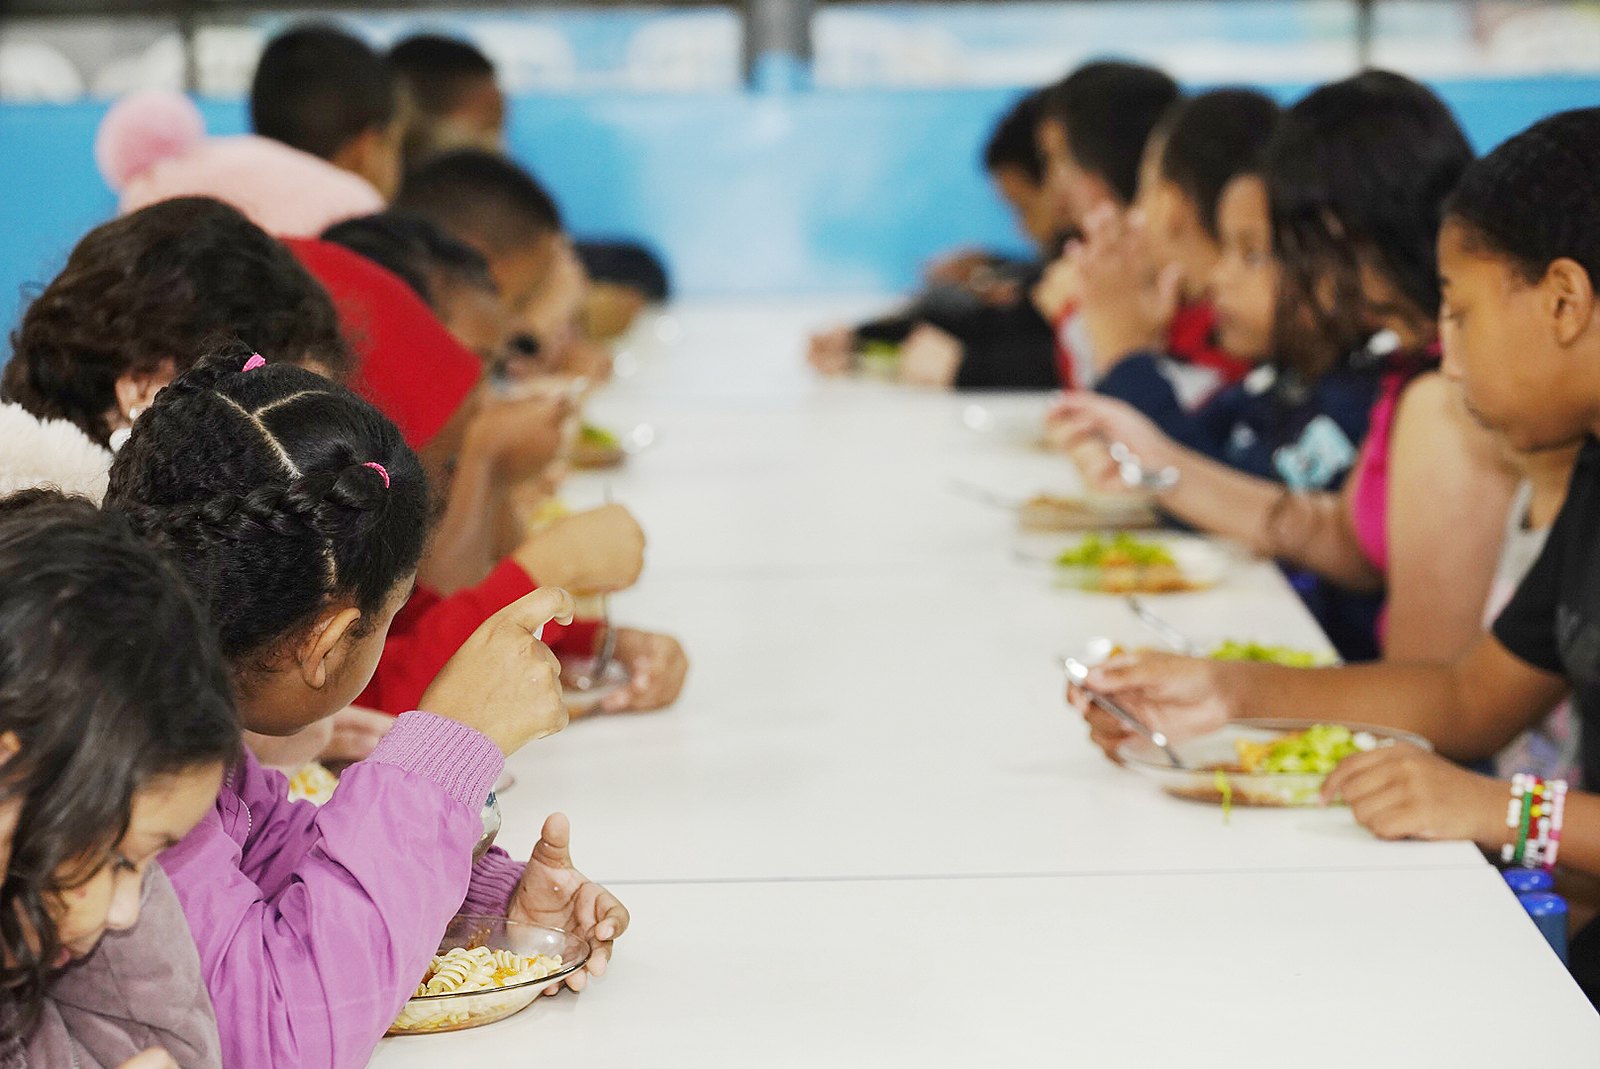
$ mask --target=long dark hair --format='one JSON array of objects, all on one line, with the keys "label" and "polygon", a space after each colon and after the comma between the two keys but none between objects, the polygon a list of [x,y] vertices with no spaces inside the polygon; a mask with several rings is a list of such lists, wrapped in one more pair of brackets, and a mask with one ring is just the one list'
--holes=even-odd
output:
[{"label": "long dark hair", "polygon": [[1275,249],[1283,268],[1275,350],[1288,362],[1309,371],[1362,344],[1372,329],[1373,310],[1363,293],[1358,272],[1364,259],[1383,274],[1419,316],[1435,317],[1440,302],[1436,246],[1444,201],[1474,157],[1449,108],[1427,87],[1395,73],[1372,70],[1319,88],[1289,109],[1265,155],[1263,173],[1269,188]]},{"label": "long dark hair", "polygon": [[430,515],[424,471],[392,422],[346,388],[291,365],[268,365],[244,372],[250,351],[233,347],[203,361],[160,393],[114,461],[105,507],[126,515],[135,527],[168,551],[211,616],[223,652],[238,670],[250,668],[239,659],[270,654],[277,643],[300,634],[334,598],[351,597],[367,622],[377,616],[399,581],[415,570],[424,548]]},{"label": "long dark hair", "polygon": [[1176,184],[1196,205],[1202,225],[1213,240],[1219,239],[1217,212],[1222,191],[1234,177],[1259,171],[1261,157],[1275,130],[1280,112],[1274,100],[1257,91],[1241,88],[1222,88],[1187,98],[1171,107],[1152,136],[1161,138],[1160,171],[1164,178]]},{"label": "long dark hair", "polygon": [[21,748],[0,767],[0,800],[22,803],[0,895],[0,983],[10,1004],[0,1029],[9,1038],[26,1033],[34,1021],[61,943],[49,907],[53,897],[97,873],[127,830],[134,793],[153,778],[236,756],[240,737],[223,660],[201,610],[179,575],[119,518],[102,512],[86,501],[39,489],[0,500],[0,732],[14,732]]},{"label": "long dark hair", "polygon": [[116,407],[115,382],[125,374],[151,373],[170,360],[181,374],[222,338],[241,337],[271,361],[315,361],[338,375],[346,372],[351,360],[331,299],[288,249],[231,207],[207,198],[189,197],[162,202],[96,227],[77,244],[60,274],[31,302],[11,338],[12,356],[0,385],[0,394],[41,418],[68,419],[103,446],[110,435],[104,414]]}]

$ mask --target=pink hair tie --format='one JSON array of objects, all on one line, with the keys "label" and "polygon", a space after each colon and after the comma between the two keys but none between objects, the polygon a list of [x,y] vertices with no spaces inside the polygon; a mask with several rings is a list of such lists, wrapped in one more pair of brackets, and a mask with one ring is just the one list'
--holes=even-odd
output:
[{"label": "pink hair tie", "polygon": [[242,368],[242,372],[248,372],[264,366],[268,362],[258,353],[251,355]]},{"label": "pink hair tie", "polygon": [[385,467],[377,462],[365,462],[363,466],[374,470],[379,473],[383,480],[386,490],[390,487],[391,483],[390,476]]}]

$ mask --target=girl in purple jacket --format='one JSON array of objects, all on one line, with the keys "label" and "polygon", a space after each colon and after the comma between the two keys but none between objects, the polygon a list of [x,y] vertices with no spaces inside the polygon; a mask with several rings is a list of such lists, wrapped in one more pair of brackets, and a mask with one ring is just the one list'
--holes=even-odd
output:
[{"label": "girl in purple jacket", "polygon": [[[540,590],[491,618],[443,670],[420,704],[429,712],[406,712],[369,758],[349,769],[326,807],[287,802],[285,778],[260,766],[248,752],[229,771],[214,810],[162,859],[189,921],[218,1016],[225,1066],[362,1067],[422,975],[450,918],[462,908],[578,930],[596,945],[587,972],[600,973],[628,918],[619,901],[570,866],[565,817],[553,816],[526,867],[495,850],[474,864],[481,809],[508,753],[565,725],[556,660],[536,638],[549,618],[571,616],[571,598],[560,590]],[[170,553],[212,616],[245,728],[271,736],[291,734],[345,707],[368,684],[394,614],[410,595],[431,515],[423,471],[393,424],[351,391],[306,371],[235,350],[204,362],[160,393],[114,462],[106,503]]]}]

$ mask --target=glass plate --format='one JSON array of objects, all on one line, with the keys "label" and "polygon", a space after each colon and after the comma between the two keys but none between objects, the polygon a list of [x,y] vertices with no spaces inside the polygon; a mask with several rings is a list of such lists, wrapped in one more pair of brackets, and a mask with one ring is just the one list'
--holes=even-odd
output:
[{"label": "glass plate", "polygon": [[456,947],[486,946],[528,956],[541,954],[560,957],[562,965],[547,976],[506,987],[410,998],[386,1034],[391,1036],[431,1034],[464,1030],[501,1020],[527,1007],[545,990],[586,965],[591,949],[586,939],[566,931],[489,916],[459,915],[452,920],[439,944],[439,954]]},{"label": "glass plate", "polygon": [[[1136,738],[1123,743],[1118,752],[1125,766],[1155,781],[1165,793],[1192,801],[1221,804],[1224,796],[1217,777],[1219,767],[1237,764],[1236,739],[1261,742],[1305,730],[1315,725],[1341,722],[1288,719],[1236,720],[1211,733],[1172,745],[1189,769],[1173,768],[1160,749],[1146,739]],[[1232,805],[1264,807],[1302,807],[1322,805],[1319,793],[1326,776],[1307,773],[1245,773],[1222,770],[1229,787]],[[1379,746],[1406,743],[1430,750],[1432,746],[1422,738],[1404,731],[1354,723],[1342,724],[1353,732],[1371,734]]]}]

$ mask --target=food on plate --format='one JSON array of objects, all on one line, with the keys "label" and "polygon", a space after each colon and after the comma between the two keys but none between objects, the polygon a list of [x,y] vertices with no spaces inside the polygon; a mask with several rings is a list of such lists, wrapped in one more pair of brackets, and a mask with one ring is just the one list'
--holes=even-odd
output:
[{"label": "food on plate", "polygon": [[1374,749],[1379,743],[1373,735],[1336,724],[1316,724],[1306,730],[1259,742],[1241,738],[1235,741],[1239,767],[1228,771],[1239,771],[1251,774],[1294,774],[1327,775],[1344,759],[1358,753]]},{"label": "food on plate", "polygon": [[1153,508],[1143,501],[1132,499],[1070,497],[1050,494],[1038,494],[1022,502],[1017,509],[1020,525],[1026,529],[1043,531],[1060,530],[1079,530],[1105,526],[1148,527],[1155,526],[1158,520]]},{"label": "food on plate", "polygon": [[626,453],[619,437],[613,432],[589,423],[584,423],[580,427],[571,458],[573,465],[580,469],[593,469],[614,467],[625,461]]},{"label": "food on plate", "polygon": [[[520,1007],[521,996],[508,990],[503,998],[495,998],[496,990],[520,986],[550,976],[562,968],[561,956],[527,955],[481,946],[452,948],[434,958],[414,994],[390,1029],[391,1033],[446,1031],[498,1019]],[[482,999],[440,999],[444,996],[483,992]]]},{"label": "food on plate", "polygon": [[1090,535],[1058,556],[1055,563],[1065,569],[1081,569],[1088,573],[1085,585],[1090,589],[1113,594],[1182,592],[1201,588],[1181,568],[1169,548],[1162,543],[1139,539],[1126,533],[1120,532],[1108,538],[1099,534]]},{"label": "food on plate", "polygon": [[339,782],[337,776],[319,762],[313,761],[302,766],[289,778],[288,797],[290,801],[306,800],[320,806],[330,799]]},{"label": "food on plate", "polygon": [[1211,659],[1221,661],[1246,661],[1273,664],[1290,667],[1314,667],[1325,662],[1325,658],[1315,653],[1290,647],[1265,644],[1253,641],[1242,641],[1229,639],[1224,641],[1208,654]]}]

